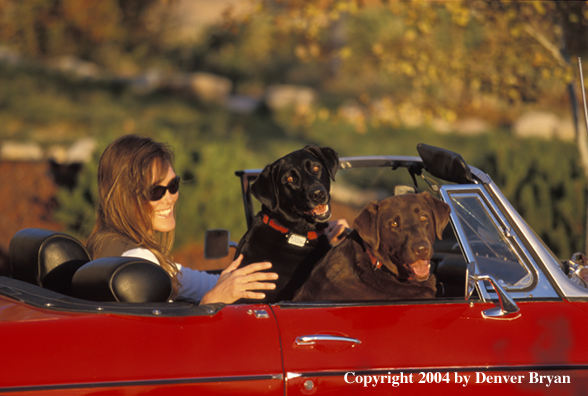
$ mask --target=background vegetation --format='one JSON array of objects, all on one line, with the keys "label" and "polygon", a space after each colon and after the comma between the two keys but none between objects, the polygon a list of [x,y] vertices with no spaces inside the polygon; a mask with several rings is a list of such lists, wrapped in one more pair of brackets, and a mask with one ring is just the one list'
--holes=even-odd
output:
[{"label": "background vegetation", "polygon": [[[515,137],[511,124],[527,109],[548,110],[563,117],[572,114],[574,86],[577,82],[574,57],[586,54],[587,2],[413,1],[257,1],[243,13],[227,13],[225,18],[189,40],[179,40],[174,28],[180,1],[94,0],[15,1],[0,1],[0,43],[32,62],[13,66],[5,62],[0,68],[0,140],[34,140],[47,147],[56,143],[70,143],[82,136],[94,136],[99,144],[93,159],[80,171],[77,187],[59,191],[56,217],[74,234],[84,240],[92,226],[97,158],[107,144],[123,133],[142,133],[176,146],[176,170],[183,178],[179,211],[178,246],[200,240],[208,228],[229,228],[236,239],[246,230],[235,169],[259,168],[290,151],[309,143],[334,147],[342,156],[382,154],[416,155],[416,143],[424,142],[461,153],[467,162],[487,172],[537,233],[563,258],[585,248],[586,176],[577,142]],[[253,112],[237,112],[176,90],[160,89],[138,93],[126,79],[152,69],[168,74],[206,71],[231,79],[232,94],[259,100],[271,84],[295,84],[314,88],[317,100],[271,110],[262,99]],[[98,78],[84,78],[45,67],[55,56],[72,55],[98,66],[102,72]],[[451,129],[465,117],[478,117],[488,122],[485,133],[473,136],[436,132],[432,125],[443,121]]]}]

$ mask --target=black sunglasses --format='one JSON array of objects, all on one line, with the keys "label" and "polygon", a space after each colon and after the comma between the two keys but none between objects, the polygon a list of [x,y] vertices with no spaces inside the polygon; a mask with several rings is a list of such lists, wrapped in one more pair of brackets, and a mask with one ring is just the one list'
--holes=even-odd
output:
[{"label": "black sunglasses", "polygon": [[172,195],[177,193],[179,189],[180,183],[180,178],[181,177],[177,176],[169,182],[167,186],[156,185],[152,188],[150,197],[150,201],[157,201],[163,198],[167,190]]}]

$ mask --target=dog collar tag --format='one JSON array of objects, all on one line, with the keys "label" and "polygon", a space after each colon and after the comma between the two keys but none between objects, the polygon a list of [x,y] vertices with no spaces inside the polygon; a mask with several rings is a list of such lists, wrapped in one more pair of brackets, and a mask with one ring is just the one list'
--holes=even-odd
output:
[{"label": "dog collar tag", "polygon": [[291,233],[288,238],[288,243],[297,246],[301,247],[306,245],[307,239],[307,238],[303,236],[292,233]]}]

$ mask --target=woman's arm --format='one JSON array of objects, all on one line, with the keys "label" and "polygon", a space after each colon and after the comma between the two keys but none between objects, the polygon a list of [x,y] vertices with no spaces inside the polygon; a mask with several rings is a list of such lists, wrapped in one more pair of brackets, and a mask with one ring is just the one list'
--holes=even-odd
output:
[{"label": "woman's arm", "polygon": [[[180,284],[177,299],[183,299],[195,301],[200,301],[206,293],[212,289],[216,284],[219,278],[219,275],[206,273],[208,272],[195,270],[175,263],[178,269],[178,279]],[[160,264],[155,255],[148,249],[139,247],[128,250],[123,253],[122,256],[126,256],[142,258],[150,261],[156,264]]]},{"label": "woman's arm", "polygon": [[230,264],[221,274],[216,285],[209,291],[204,296],[201,300],[201,304],[220,302],[227,304],[232,303],[242,298],[253,299],[264,299],[265,293],[255,292],[251,290],[272,290],[276,288],[275,284],[271,282],[266,282],[278,279],[278,274],[269,272],[258,272],[272,267],[270,262],[253,263],[242,268],[238,268],[244,256],[240,255],[237,259]]},{"label": "woman's arm", "polygon": [[[237,259],[232,262],[220,275],[216,275],[184,267],[176,263],[180,271],[178,277],[180,284],[179,294],[177,298],[198,301],[202,304],[219,302],[230,304],[242,298],[253,299],[263,299],[265,295],[259,292],[255,292],[251,290],[275,290],[275,284],[269,281],[278,279],[278,274],[267,272],[258,272],[272,267],[270,262],[254,263],[242,268],[238,269],[243,257],[241,254]],[[123,253],[122,256],[140,257],[158,264],[158,260],[152,252],[144,248],[134,248]]]}]

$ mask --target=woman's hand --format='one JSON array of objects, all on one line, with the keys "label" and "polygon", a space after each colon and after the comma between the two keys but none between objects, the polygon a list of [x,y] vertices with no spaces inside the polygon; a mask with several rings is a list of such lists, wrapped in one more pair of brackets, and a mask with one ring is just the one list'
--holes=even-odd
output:
[{"label": "woman's hand", "polygon": [[588,282],[588,267],[583,267],[579,272],[579,276],[586,282]]},{"label": "woman's hand", "polygon": [[278,279],[278,274],[269,272],[258,272],[272,267],[271,263],[267,262],[254,263],[238,269],[244,255],[240,255],[237,259],[232,262],[221,274],[215,286],[208,292],[203,297],[200,304],[204,304],[220,302],[228,304],[232,303],[242,298],[253,299],[264,299],[265,293],[255,292],[251,290],[272,290],[276,287],[273,282],[264,282]]},{"label": "woman's hand", "polygon": [[331,245],[331,246],[335,246],[339,244],[348,233],[349,229],[349,225],[345,219],[341,219],[337,220],[328,222],[328,225],[325,231]]}]

